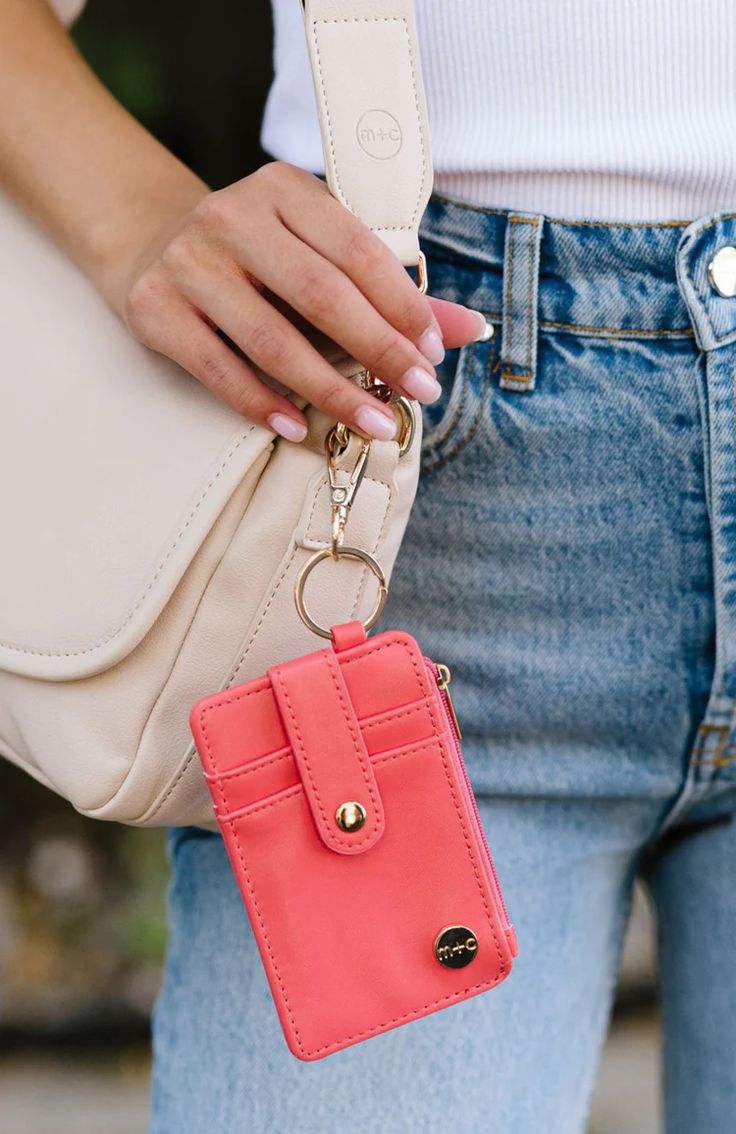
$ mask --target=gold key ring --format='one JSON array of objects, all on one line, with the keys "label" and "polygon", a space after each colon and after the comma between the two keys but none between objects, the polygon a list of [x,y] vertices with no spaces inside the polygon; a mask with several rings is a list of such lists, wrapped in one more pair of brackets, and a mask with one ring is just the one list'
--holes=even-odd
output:
[{"label": "gold key ring", "polygon": [[329,629],[322,627],[312,619],[306,609],[304,598],[304,590],[307,579],[313,570],[319,563],[328,558],[339,559],[344,557],[362,562],[371,570],[379,585],[378,593],[374,607],[364,624],[366,632],[375,624],[383,609],[387,596],[387,583],[383,569],[374,557],[362,549],[346,546],[340,546],[335,553],[330,547],[315,552],[299,571],[295,586],[295,600],[298,613],[307,627],[319,636],[330,639],[332,635]]}]

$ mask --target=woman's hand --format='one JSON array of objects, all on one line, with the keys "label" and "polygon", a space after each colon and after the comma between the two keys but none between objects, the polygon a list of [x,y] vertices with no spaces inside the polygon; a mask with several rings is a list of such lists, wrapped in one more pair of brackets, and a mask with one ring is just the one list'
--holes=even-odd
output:
[{"label": "woman's hand", "polygon": [[424,297],[382,241],[333,198],[323,181],[293,166],[277,161],[227,188],[214,193],[124,109],[98,81],[44,0],[0,0],[0,186],[12,194],[81,268],[140,341],[177,361],[245,416],[297,441],[306,433],[305,417],[294,405],[257,378],[253,364],[331,415],[370,436],[387,439],[396,431],[393,413],[326,362],[301,331],[310,323],[316,326],[393,388],[428,403],[440,394],[434,370],[446,346],[458,346],[483,335],[484,317],[461,306]]},{"label": "woman's hand", "polygon": [[205,194],[173,230],[167,225],[135,262],[121,302],[121,313],[132,333],[146,345],[174,359],[244,416],[298,442],[306,435],[305,415],[256,376],[252,363],[335,418],[374,438],[389,439],[397,431],[394,413],[331,366],[301,332],[310,323],[329,336],[397,392],[432,403],[441,393],[434,368],[444,357],[443,338],[453,346],[477,338],[485,326],[482,316],[458,305],[428,301],[384,242],[333,197],[321,179],[278,160],[223,190]]}]

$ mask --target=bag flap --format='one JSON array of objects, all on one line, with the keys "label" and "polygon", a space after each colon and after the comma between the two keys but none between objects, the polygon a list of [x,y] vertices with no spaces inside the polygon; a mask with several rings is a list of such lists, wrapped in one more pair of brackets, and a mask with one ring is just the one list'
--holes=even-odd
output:
[{"label": "bag flap", "polygon": [[[53,680],[69,680],[101,671],[127,655],[149,631],[229,498],[253,463],[265,458],[274,438],[272,432],[245,422],[178,366],[137,343],[79,270],[4,198],[0,197],[0,235],[5,271],[0,271],[0,402],[0,532],[0,665],[11,672]],[[339,347],[331,355],[344,374],[356,371]]]}]

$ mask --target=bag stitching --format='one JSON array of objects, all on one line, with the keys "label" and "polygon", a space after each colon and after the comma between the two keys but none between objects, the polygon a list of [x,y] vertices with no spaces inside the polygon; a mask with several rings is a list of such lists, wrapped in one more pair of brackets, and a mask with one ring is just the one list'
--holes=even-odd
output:
[{"label": "bag stitching", "polygon": [[426,710],[428,698],[424,697],[410,706],[404,706],[396,711],[389,711],[386,716],[377,714],[375,719],[369,719],[365,724],[360,720],[361,731],[365,732],[371,729],[382,726],[390,722]]},{"label": "bag stitching", "polygon": [[[387,488],[389,496],[380,530],[371,550],[375,555],[387,531],[390,517],[394,510],[394,504],[395,494],[391,485],[384,481],[374,481]],[[362,575],[356,591],[356,597],[350,613],[350,620],[355,618],[365,590],[365,586],[371,573],[370,569],[366,567],[362,571]]]},{"label": "bag stitching", "polygon": [[409,224],[397,225],[371,226],[374,232],[385,231],[412,231],[417,217],[426,180],[426,170],[427,164],[416,78],[416,71],[411,39],[406,17],[379,17],[363,18],[326,19],[312,20],[312,34],[319,77],[324,102],[325,116],[328,131],[330,150],[334,167],[337,188],[352,211],[356,211],[348,202],[348,198],[341,184],[334,142],[332,123],[327,96],[317,33],[317,24],[340,23],[402,23],[407,39],[411,78],[418,124],[422,163],[422,177],[416,201]]},{"label": "bag stitching", "polygon": [[186,520],[159,564],[148,584],[125,619],[115,630],[111,631],[93,645],[82,649],[63,652],[25,647],[0,639],[0,646],[10,651],[37,656],[62,658],[83,656],[92,652],[114,640],[131,621],[159,578],[166,564],[182,539],[215,483],[222,474],[236,452],[256,427],[252,425],[228,451],[221,464],[191,510]]},{"label": "bag stitching", "polygon": [[[204,706],[199,718],[206,749],[209,755],[210,749],[206,732],[206,714],[224,704],[231,704],[255,693],[260,693],[262,689],[253,689],[245,693],[230,693],[227,698]],[[193,748],[180,768],[174,781],[168,788],[166,795],[163,795],[150,814],[148,819],[153,819],[154,815],[158,813],[171,794],[176,788],[180,779],[185,775],[187,769],[194,759],[196,752]],[[292,560],[296,554],[296,548],[291,553],[288,563],[284,569],[262,616],[261,622],[265,616],[271,603],[287,573]],[[238,663],[234,676],[243,662],[253,642],[252,638],[245,653]],[[380,650],[386,649],[386,646],[382,645],[360,656],[367,657],[367,653],[376,653]],[[351,661],[356,661],[356,658],[345,658],[340,664],[346,666]],[[258,630],[256,626],[254,637]]]},{"label": "bag stitching", "polygon": [[[428,705],[433,729],[434,736],[440,746],[443,767],[460,825],[468,854],[472,864],[484,908],[491,924],[492,931],[499,958],[503,959],[492,923],[492,917],[478,872],[474,854],[466,832],[462,814],[447,763],[443,738],[437,722],[435,701],[432,697]],[[426,675],[419,671],[413,651],[404,643],[405,648],[420,685],[429,697],[429,692],[426,682]]]},{"label": "bag stitching", "polygon": [[[319,535],[311,530],[315,510],[321,499],[326,497],[325,503],[329,504],[329,483],[324,479],[315,494],[309,516],[304,529],[304,539],[320,543],[327,543]],[[372,477],[366,474],[364,478],[364,482],[369,482],[385,488],[389,495],[389,502],[386,507],[385,514],[389,511],[393,493],[391,484],[376,477]],[[377,539],[374,543],[373,550],[377,547],[383,532],[383,527]],[[384,524],[386,518],[384,514]]]}]

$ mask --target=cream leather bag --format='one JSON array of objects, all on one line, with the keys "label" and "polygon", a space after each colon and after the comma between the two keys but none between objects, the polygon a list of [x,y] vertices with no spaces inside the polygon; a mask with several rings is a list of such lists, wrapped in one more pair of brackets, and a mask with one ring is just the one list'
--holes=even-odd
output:
[{"label": "cream leather bag", "polygon": [[[315,552],[331,548],[333,516],[342,524],[341,490],[363,452],[354,435],[336,461],[332,489],[326,471],[324,439],[333,422],[311,408],[308,441],[296,446],[240,418],[176,365],[137,343],[78,270],[9,201],[0,199],[0,721],[0,752],[90,816],[137,825],[214,824],[211,802],[191,741],[187,713],[200,696],[256,676],[272,664],[315,648],[315,638],[296,612],[294,592],[298,574]],[[407,266],[419,262],[417,230],[431,187],[429,147],[412,0],[306,0],[306,29],[323,133],[328,182],[336,196],[374,228]],[[374,442],[344,532],[344,542],[377,557],[388,577],[401,541],[417,483],[419,413],[411,406],[413,441],[402,455],[398,442]],[[376,589],[364,560],[328,554],[310,575],[304,593],[310,616],[323,625],[370,616]],[[324,350],[346,376],[360,374],[360,365],[329,343]]]}]

